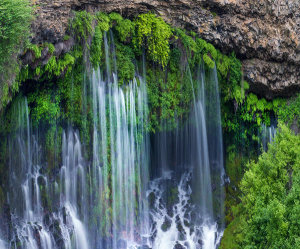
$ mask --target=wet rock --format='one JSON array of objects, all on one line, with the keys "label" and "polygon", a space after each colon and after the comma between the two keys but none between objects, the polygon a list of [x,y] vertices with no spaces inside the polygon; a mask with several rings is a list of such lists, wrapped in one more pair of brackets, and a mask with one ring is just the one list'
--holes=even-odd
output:
[{"label": "wet rock", "polygon": [[172,222],[170,218],[166,217],[165,218],[163,225],[162,223],[161,229],[165,232],[170,229]]},{"label": "wet rock", "polygon": [[58,220],[54,220],[52,224],[50,225],[49,229],[53,237],[55,242],[59,249],[65,249],[64,239],[61,228]]},{"label": "wet rock", "polygon": [[182,245],[178,243],[172,248],[175,249],[184,249],[186,248]]},{"label": "wet rock", "polygon": [[183,241],[186,240],[186,231],[185,231],[183,226],[179,217],[177,215],[176,220],[176,224],[177,230],[179,233],[179,240]]},{"label": "wet rock", "polygon": [[148,197],[149,205],[150,208],[153,208],[155,203],[155,198],[156,200],[155,193],[153,192],[151,192]]}]

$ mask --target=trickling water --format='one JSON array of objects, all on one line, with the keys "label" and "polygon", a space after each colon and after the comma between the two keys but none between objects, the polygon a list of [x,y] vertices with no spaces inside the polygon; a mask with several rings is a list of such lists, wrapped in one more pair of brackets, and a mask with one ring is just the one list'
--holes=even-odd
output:
[{"label": "trickling water", "polygon": [[[190,82],[193,92],[190,116],[185,120],[178,119],[177,128],[172,131],[159,132],[151,137],[146,130],[148,108],[147,89],[144,77],[137,76],[124,87],[119,86],[112,35],[104,34],[104,42],[106,66],[104,70],[99,69],[92,72],[86,79],[83,95],[85,105],[91,104],[92,117],[91,146],[83,143],[78,132],[70,128],[66,129],[58,139],[61,141],[61,160],[55,162],[55,169],[47,169],[40,133],[31,127],[28,108],[26,100],[17,107],[18,117],[18,131],[11,137],[9,145],[10,157],[10,185],[9,202],[12,214],[13,234],[10,240],[11,248],[32,249],[126,249],[142,248],[163,249],[183,248],[190,249],[216,249],[223,232],[223,174],[223,156],[219,93],[216,70],[205,72],[201,67],[196,80],[190,74]],[[5,246],[0,240],[0,248]],[[111,58],[114,63],[110,66]]]},{"label": "trickling water", "polygon": [[[112,241],[106,241],[102,242],[102,248],[120,248],[120,243],[125,244],[134,244],[138,236],[140,240],[143,230],[147,228],[147,205],[144,199],[144,194],[147,184],[148,158],[147,137],[144,129],[145,109],[147,101],[145,84],[142,78],[136,78],[123,89],[119,88],[117,78],[115,74],[112,75],[113,82],[102,81],[100,70],[93,73],[92,84],[94,121],[93,173],[93,182],[100,190],[99,194],[103,198],[98,200],[103,204],[101,212],[104,225],[100,232],[100,236],[112,232]],[[109,203],[112,203],[112,213],[108,215],[107,210],[109,208]],[[110,162],[108,162],[107,145],[110,149]],[[110,165],[111,171],[111,175],[108,174]],[[106,116],[106,109],[109,110]],[[106,195],[111,192],[110,196]]]},{"label": "trickling water", "polygon": [[[178,191],[178,204],[168,203],[168,198],[174,190],[174,184],[166,183],[160,183],[158,187],[153,183],[155,187],[153,191],[156,202],[156,210],[152,216],[154,220],[156,237],[154,241],[153,247],[158,249],[175,247],[176,245],[180,248],[193,248],[212,249],[216,248],[222,235],[223,227],[223,200],[224,196],[223,189],[223,179],[224,175],[223,164],[223,155],[221,125],[219,101],[218,84],[215,70],[207,72],[199,68],[199,75],[196,81],[190,78],[194,93],[193,106],[189,119],[182,124],[180,120],[178,122],[178,129],[174,132],[163,132],[155,136],[154,141],[154,150],[153,154],[155,159],[152,167],[162,169],[157,175],[161,175],[161,179],[165,179],[164,175],[171,169],[175,175],[169,178],[176,182],[180,180]],[[164,230],[160,228],[167,218],[171,224],[170,228]],[[171,208],[175,210],[171,216],[167,214],[167,210]],[[161,199],[167,199],[164,204],[161,204]],[[184,222],[190,223],[186,227]]]},{"label": "trickling water", "polygon": [[[67,241],[66,247],[72,249],[72,248],[81,249],[89,249],[87,234],[84,226],[82,220],[84,221],[87,216],[86,211],[85,205],[87,204],[87,198],[85,178],[86,176],[83,159],[81,153],[81,146],[78,135],[77,133],[70,130],[67,135],[63,132],[62,150],[62,154],[63,166],[61,167],[60,180],[62,187],[61,195],[60,200],[61,205],[65,208],[65,211],[69,216],[74,229],[74,237],[72,242]],[[72,247],[68,247],[69,244]],[[61,219],[61,224],[63,221]]]},{"label": "trickling water", "polygon": [[267,151],[268,147],[268,144],[272,143],[273,140],[276,134],[276,127],[273,125],[267,127],[265,124],[262,124],[261,129],[262,130],[261,134],[263,150],[266,151]]},{"label": "trickling water", "polygon": [[221,232],[224,228],[224,201],[225,197],[224,188],[225,170],[224,172],[223,148],[222,129],[220,96],[218,84],[217,72],[216,67],[214,69],[209,71],[205,73],[202,68],[201,76],[205,76],[205,87],[202,80],[202,87],[203,87],[206,115],[206,124],[207,130],[208,146],[210,166],[210,170],[211,177],[213,184],[212,186],[213,192],[214,220],[218,220],[219,230]]},{"label": "trickling water", "polygon": [[53,242],[50,233],[44,228],[43,217],[43,208],[41,198],[41,189],[47,188],[47,181],[40,173],[40,159],[39,155],[40,149],[37,143],[37,135],[31,135],[29,118],[28,113],[28,108],[26,99],[16,103],[17,107],[15,111],[17,115],[17,132],[16,136],[12,136],[9,143],[9,151],[10,155],[9,159],[10,181],[10,188],[9,199],[12,212],[13,212],[12,221],[16,229],[15,232],[15,238],[12,242],[13,247],[21,244],[22,248],[37,249],[41,246],[48,249],[52,248]]}]

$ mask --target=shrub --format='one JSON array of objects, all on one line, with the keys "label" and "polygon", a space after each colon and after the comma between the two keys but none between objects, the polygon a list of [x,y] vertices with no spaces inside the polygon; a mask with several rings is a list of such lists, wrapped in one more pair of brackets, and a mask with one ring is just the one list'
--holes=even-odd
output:
[{"label": "shrub", "polygon": [[[272,249],[283,248],[299,248],[300,234],[299,228],[300,224],[300,214],[299,210],[300,196],[300,137],[294,134],[285,125],[280,125],[278,133],[273,143],[269,146],[269,150],[261,155],[257,162],[252,162],[248,164],[248,168],[241,182],[241,190],[243,194],[241,198],[242,203],[239,205],[238,226],[239,230],[232,230],[234,241],[235,242],[222,247],[227,249],[234,248],[268,248]],[[234,228],[230,225],[229,229]]]}]

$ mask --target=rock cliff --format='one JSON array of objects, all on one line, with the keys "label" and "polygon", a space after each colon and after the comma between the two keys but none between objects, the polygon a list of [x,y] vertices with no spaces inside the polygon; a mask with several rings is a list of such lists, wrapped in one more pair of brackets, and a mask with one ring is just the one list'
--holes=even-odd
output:
[{"label": "rock cliff", "polygon": [[175,26],[191,29],[225,53],[235,52],[243,64],[244,77],[250,84],[250,90],[269,99],[278,96],[290,96],[300,89],[300,73],[298,69],[300,65],[300,0],[37,0],[33,0],[36,5],[37,18],[33,25],[33,42],[37,43],[46,41],[57,43],[61,41],[65,33],[69,19],[72,15],[72,10],[83,10],[93,11],[100,10],[106,12],[118,12],[127,17],[133,17],[140,13],[151,11],[156,13],[169,23]]}]

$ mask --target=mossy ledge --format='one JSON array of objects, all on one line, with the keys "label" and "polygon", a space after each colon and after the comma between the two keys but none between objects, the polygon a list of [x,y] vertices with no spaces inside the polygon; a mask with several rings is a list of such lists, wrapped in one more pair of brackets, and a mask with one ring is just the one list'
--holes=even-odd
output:
[{"label": "mossy ledge", "polygon": [[[30,45],[22,56],[24,63],[16,80],[17,89],[6,96],[15,95],[14,99],[8,104],[9,100],[1,102],[2,114],[0,126],[0,138],[16,129],[16,118],[14,114],[14,106],[22,96],[26,96],[29,104],[29,111],[34,127],[43,127],[47,156],[50,160],[48,170],[53,171],[52,166],[60,153],[56,149],[57,138],[66,126],[71,125],[79,130],[83,143],[87,146],[91,143],[90,138],[92,123],[91,106],[85,106],[84,102],[90,103],[83,96],[85,82],[88,78],[86,72],[99,67],[105,68],[104,57],[104,35],[109,39],[114,39],[119,80],[119,85],[125,84],[132,80],[138,70],[142,73],[143,50],[146,56],[146,76],[149,106],[149,120],[147,128],[149,132],[156,132],[166,128],[173,129],[178,118],[184,118],[188,115],[192,96],[190,84],[188,79],[190,71],[194,80],[199,66],[203,64],[206,70],[217,69],[222,98],[222,123],[228,157],[226,168],[228,174],[237,186],[243,174],[244,156],[250,148],[258,147],[260,143],[257,133],[262,123],[270,125],[272,117],[278,118],[292,125],[299,116],[299,96],[291,100],[279,99],[268,101],[250,92],[248,83],[242,79],[242,68],[241,63],[234,54],[224,55],[211,44],[198,37],[195,33],[172,27],[152,13],[138,15],[134,20],[125,19],[117,13],[108,14],[100,12],[92,14],[85,11],[75,12],[63,41],[55,46],[50,43]],[[227,218],[228,224],[234,217],[234,210],[230,209],[239,199],[227,202],[229,207]],[[5,158],[0,159],[0,173],[3,169]],[[230,227],[235,227],[233,222]],[[254,152],[250,151],[251,157]]]},{"label": "mossy ledge", "polygon": [[[149,129],[153,131],[158,130],[162,120],[173,120],[188,113],[188,109],[191,96],[189,87],[185,85],[187,70],[187,64],[193,74],[203,61],[207,69],[213,68],[216,64],[219,76],[228,87],[241,80],[241,73],[232,74],[233,69],[241,70],[240,63],[233,55],[227,56],[222,54],[210,44],[199,38],[195,34],[172,27],[152,13],[138,15],[134,20],[125,19],[120,15],[116,13],[107,14],[100,12],[92,14],[84,11],[74,13],[74,17],[70,22],[67,34],[61,44],[56,46],[48,43],[29,46],[22,57],[24,62],[17,80],[22,87],[22,92],[29,96],[30,111],[35,123],[39,122],[43,108],[38,108],[46,102],[56,103],[57,109],[55,118],[68,118],[76,126],[81,127],[79,123],[81,112],[80,108],[73,110],[74,104],[67,96],[72,89],[63,89],[69,86],[68,82],[72,81],[74,86],[78,85],[78,94],[82,85],[85,71],[99,67],[104,67],[104,50],[103,35],[111,29],[115,42],[117,64],[120,86],[133,78],[136,70],[142,60],[142,51],[144,50],[146,55],[148,91],[151,108],[150,113],[151,120]],[[51,95],[56,91],[60,91],[61,95],[56,95],[55,99],[44,96]],[[53,120],[53,113],[45,113],[41,116],[48,117]],[[78,107],[83,100],[77,99]],[[30,98],[31,94],[35,94],[36,98]],[[42,121],[47,122],[47,118]],[[50,107],[49,111],[54,109]]]}]

